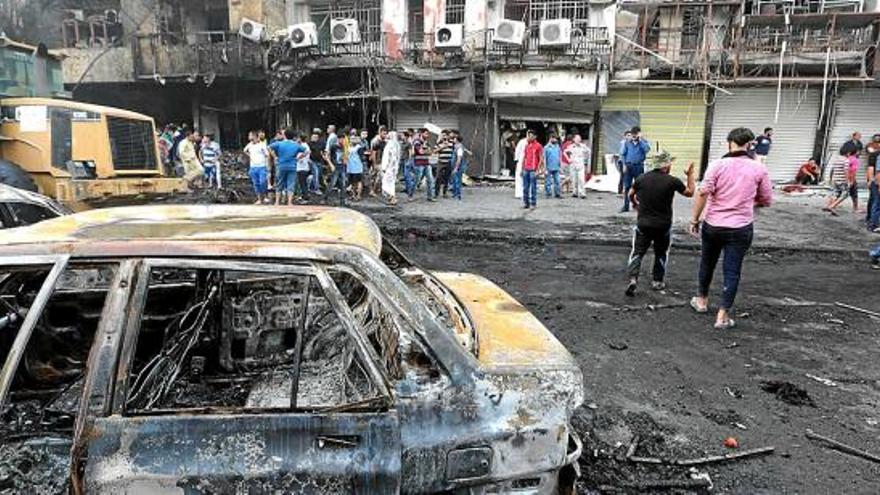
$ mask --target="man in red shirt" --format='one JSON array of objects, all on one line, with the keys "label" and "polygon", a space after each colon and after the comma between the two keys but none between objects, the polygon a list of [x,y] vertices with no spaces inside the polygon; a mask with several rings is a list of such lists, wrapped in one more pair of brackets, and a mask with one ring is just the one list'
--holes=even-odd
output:
[{"label": "man in red shirt", "polygon": [[537,178],[544,165],[544,157],[543,146],[537,141],[535,132],[531,130],[527,132],[527,143],[524,155],[522,170],[524,209],[536,208],[537,192]]}]

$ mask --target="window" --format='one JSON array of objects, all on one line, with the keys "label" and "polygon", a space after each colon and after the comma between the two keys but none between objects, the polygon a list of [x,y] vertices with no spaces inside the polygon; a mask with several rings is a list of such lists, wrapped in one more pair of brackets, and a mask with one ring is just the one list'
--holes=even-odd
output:
[{"label": "window", "polygon": [[363,363],[360,351],[314,275],[306,273],[289,273],[238,270],[157,268],[150,272],[142,317],[138,320],[139,329],[127,387],[126,410],[132,414],[190,409],[241,409],[245,410],[338,408],[379,398],[380,394]]},{"label": "window", "polygon": [[436,365],[429,356],[425,348],[403,320],[387,307],[381,299],[375,295],[375,289],[368,288],[358,277],[345,270],[336,269],[330,270],[330,274],[347,303],[354,317],[357,326],[368,338],[372,347],[379,359],[384,372],[392,381],[407,379],[419,383],[427,383],[438,380],[441,376]]},{"label": "window", "polygon": [[[70,461],[69,455],[75,419],[78,412],[85,379],[87,360],[103,310],[108,291],[115,273],[115,265],[71,265],[61,273],[53,292],[36,322],[18,363],[5,404],[3,420],[0,424],[0,449],[4,454],[4,466],[25,466],[36,463],[41,466],[40,477],[17,475],[5,476],[11,472],[0,467],[9,484],[6,489],[15,493],[60,493],[66,491]],[[11,347],[49,272],[48,266],[13,270],[0,268],[0,354],[6,366],[12,366],[10,355]]]},{"label": "window", "polygon": [[446,0],[445,22],[448,24],[463,24],[465,17],[465,0]]},{"label": "window", "polygon": [[424,41],[424,0],[408,0],[407,25],[408,37],[410,42],[417,43]]}]

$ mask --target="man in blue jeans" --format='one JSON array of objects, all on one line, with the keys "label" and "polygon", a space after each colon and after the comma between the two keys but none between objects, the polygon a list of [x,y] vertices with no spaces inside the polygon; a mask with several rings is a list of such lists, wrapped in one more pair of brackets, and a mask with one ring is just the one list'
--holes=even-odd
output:
[{"label": "man in blue jeans", "polygon": [[641,137],[641,128],[637,126],[632,128],[630,139],[623,144],[621,151],[621,160],[623,164],[623,185],[624,203],[623,207],[620,211],[621,213],[630,211],[630,204],[629,191],[635,179],[644,173],[644,163],[647,156],[651,149],[649,142]]},{"label": "man in blue jeans", "polygon": [[462,186],[463,178],[467,165],[466,155],[467,151],[464,147],[462,141],[461,136],[457,131],[453,135],[453,167],[451,177],[451,184],[450,186],[453,199],[462,200]]},{"label": "man in blue jeans", "polygon": [[561,151],[556,134],[551,134],[547,145],[544,149],[544,156],[546,172],[544,187],[547,199],[551,197],[551,185],[554,198],[561,198],[560,180],[561,160]]},{"label": "man in blue jeans", "polygon": [[414,200],[414,195],[417,188],[423,178],[426,178],[427,201],[432,202],[437,201],[434,197],[435,180],[430,162],[430,150],[428,142],[429,132],[427,129],[420,129],[419,134],[413,141],[412,148],[414,171],[414,185],[408,193],[409,201]]},{"label": "man in blue jeans", "polygon": [[868,183],[869,195],[866,210],[866,222],[868,230],[876,233],[880,233],[880,189],[878,179],[877,161],[880,154],[880,134],[872,136],[872,140],[866,147],[868,158],[866,178]]},{"label": "man in blue jeans", "polygon": [[537,178],[543,168],[544,162],[544,153],[543,146],[537,141],[535,131],[529,130],[527,134],[527,142],[523,158],[522,172],[524,209],[532,209],[536,208],[537,196]]}]

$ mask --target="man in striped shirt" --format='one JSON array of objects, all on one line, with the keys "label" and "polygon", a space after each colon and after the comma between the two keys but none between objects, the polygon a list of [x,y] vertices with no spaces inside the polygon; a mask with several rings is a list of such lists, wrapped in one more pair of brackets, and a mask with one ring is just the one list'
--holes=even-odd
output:
[{"label": "man in striped shirt", "polygon": [[203,165],[205,179],[209,187],[219,186],[217,179],[217,169],[219,166],[219,160],[221,152],[219,144],[214,140],[214,134],[205,134],[202,140],[202,145],[200,149],[201,160]]}]

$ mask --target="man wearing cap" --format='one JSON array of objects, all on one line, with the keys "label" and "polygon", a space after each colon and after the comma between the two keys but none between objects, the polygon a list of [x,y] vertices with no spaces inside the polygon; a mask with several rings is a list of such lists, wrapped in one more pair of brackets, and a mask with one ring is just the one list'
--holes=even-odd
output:
[{"label": "man wearing cap", "polygon": [[637,288],[642,260],[653,244],[654,257],[652,290],[665,290],[665,278],[670,245],[674,198],[676,191],[686,197],[692,197],[695,190],[694,163],[690,162],[686,171],[687,185],[669,173],[674,160],[667,152],[662,152],[650,158],[651,171],[638,177],[634,182],[629,192],[629,198],[637,214],[637,224],[634,229],[631,254],[629,258],[628,269],[629,282],[625,292],[627,296],[634,296]]}]

